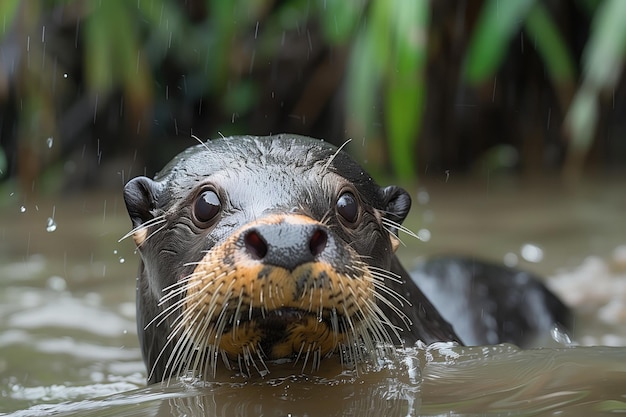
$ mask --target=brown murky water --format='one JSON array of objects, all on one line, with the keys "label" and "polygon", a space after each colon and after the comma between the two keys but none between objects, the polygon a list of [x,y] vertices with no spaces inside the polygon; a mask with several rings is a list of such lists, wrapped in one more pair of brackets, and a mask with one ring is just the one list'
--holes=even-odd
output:
[{"label": "brown murky water", "polygon": [[305,375],[287,365],[278,366],[269,377],[242,381],[227,376],[209,384],[182,380],[167,386],[144,387],[145,372],[137,343],[134,316],[134,281],[137,259],[130,241],[117,242],[129,227],[120,194],[93,194],[68,198],[56,197],[24,201],[16,196],[3,196],[6,205],[0,209],[0,414],[19,416],[59,415],[64,416],[317,416],[343,415],[368,416],[449,415],[612,415],[626,412],[626,346],[626,309],[626,233],[624,188],[617,179],[585,182],[569,189],[556,183],[464,182],[451,179],[413,188],[414,210],[408,225],[425,239],[421,242],[406,237],[401,255],[408,266],[417,255],[440,253],[464,253],[517,265],[548,277],[548,283],[579,313],[574,339],[580,346],[520,350],[512,346],[462,348],[445,344],[401,350],[385,363],[373,364],[357,373],[344,370],[330,359],[318,374]]}]

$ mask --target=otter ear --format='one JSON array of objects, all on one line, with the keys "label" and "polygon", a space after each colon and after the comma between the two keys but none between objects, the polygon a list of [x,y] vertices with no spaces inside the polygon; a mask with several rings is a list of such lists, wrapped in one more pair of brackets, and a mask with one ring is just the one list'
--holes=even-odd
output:
[{"label": "otter ear", "polygon": [[160,193],[162,188],[160,184],[146,177],[136,177],[128,182],[124,188],[124,199],[126,207],[132,222],[133,227],[136,228],[148,221],[154,218],[153,212],[156,207],[156,200]]},{"label": "otter ear", "polygon": [[[401,224],[407,216],[411,206],[411,196],[403,189],[396,186],[388,186],[383,189],[383,194],[385,209],[384,217],[396,223]],[[397,228],[393,228],[395,233]]]}]

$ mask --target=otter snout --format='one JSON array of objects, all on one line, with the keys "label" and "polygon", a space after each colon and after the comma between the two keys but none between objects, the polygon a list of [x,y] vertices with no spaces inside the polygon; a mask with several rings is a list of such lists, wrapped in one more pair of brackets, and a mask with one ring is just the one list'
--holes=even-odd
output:
[{"label": "otter snout", "polygon": [[312,223],[296,223],[283,222],[276,224],[261,224],[253,226],[241,233],[241,244],[252,259],[259,260],[265,264],[280,267],[292,271],[299,266],[309,262],[315,262],[318,258],[328,247],[328,242],[331,237],[324,226]]}]

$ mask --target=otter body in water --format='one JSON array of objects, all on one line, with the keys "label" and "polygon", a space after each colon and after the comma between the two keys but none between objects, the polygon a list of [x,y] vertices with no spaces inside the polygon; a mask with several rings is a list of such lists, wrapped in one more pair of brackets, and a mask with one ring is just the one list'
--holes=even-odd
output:
[{"label": "otter body in water", "polygon": [[[412,203],[406,191],[396,186],[379,187],[365,171],[345,153],[324,142],[291,134],[268,137],[247,136],[217,139],[189,148],[171,161],[154,179],[139,176],[125,185],[124,198],[134,227],[131,234],[141,258],[137,288],[137,328],[150,383],[186,373],[208,378],[221,363],[245,373],[266,371],[267,360],[287,358],[316,368],[324,357],[337,353],[348,364],[371,357],[381,344],[412,344],[417,342],[462,341],[394,256],[402,223]],[[561,318],[550,316],[545,319],[551,323]]]}]

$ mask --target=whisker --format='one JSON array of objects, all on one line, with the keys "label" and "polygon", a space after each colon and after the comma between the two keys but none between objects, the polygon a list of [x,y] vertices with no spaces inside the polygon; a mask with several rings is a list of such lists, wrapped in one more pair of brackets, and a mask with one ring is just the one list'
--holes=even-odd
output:
[{"label": "whisker", "polygon": [[351,142],[352,139],[348,139],[339,147],[338,147],[334,154],[331,156],[324,166],[322,170],[323,174],[327,171],[329,167],[332,162],[347,144]]},{"label": "whisker", "polygon": [[[191,134],[191,138],[195,139],[199,144],[203,146],[206,150],[211,151],[211,150],[208,145],[207,142],[202,140],[195,135],[193,134]],[[221,136],[221,133],[220,134]]]},{"label": "whisker", "polygon": [[383,225],[387,226],[393,229],[396,229],[404,233],[421,241],[422,240],[419,235],[411,230],[407,227],[397,222],[383,216],[382,221]]},{"label": "whisker", "polygon": [[157,216],[132,229],[124,235],[118,240],[118,243],[123,241],[137,232],[150,227],[157,224],[160,224],[167,221],[164,213],[163,215]]}]

